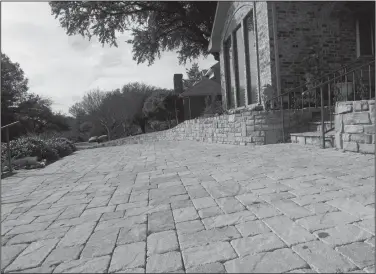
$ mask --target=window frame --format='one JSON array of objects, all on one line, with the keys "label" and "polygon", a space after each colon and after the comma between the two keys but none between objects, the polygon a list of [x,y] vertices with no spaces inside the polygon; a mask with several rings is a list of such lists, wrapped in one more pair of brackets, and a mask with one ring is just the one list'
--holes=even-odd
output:
[{"label": "window frame", "polygon": [[361,51],[361,47],[360,42],[361,44],[360,33],[360,19],[358,18],[357,17],[355,21],[356,33],[356,52],[357,58],[367,57],[371,57],[375,56],[375,52],[374,33],[374,24],[372,24],[372,19],[368,20],[369,21],[371,36],[371,54],[362,54]]},{"label": "window frame", "polygon": [[[236,26],[228,35],[224,37],[222,45],[224,49],[224,68],[226,92],[226,104],[228,109],[231,110],[244,109],[251,105],[258,104],[259,98],[253,98],[251,90],[251,73],[249,55],[250,57],[249,48],[249,35],[244,33],[248,30],[244,27],[247,19],[252,18],[254,23],[256,43],[257,72],[255,76],[258,82],[257,85],[258,93],[260,92],[259,89],[260,74],[259,69],[259,61],[257,29],[254,6],[250,11],[245,14]],[[239,53],[245,60],[244,66],[245,74],[245,91],[244,98],[245,96],[244,106],[239,106],[240,100],[240,93],[239,72],[241,72],[238,62]],[[237,46],[236,32],[239,31],[243,38],[243,44],[244,52],[238,53]],[[231,74],[231,69],[233,69],[235,76],[235,90],[233,96],[234,103],[231,99],[231,87],[232,83]],[[232,56],[232,61],[229,55],[230,53],[226,46],[227,41],[230,41],[233,53]],[[231,108],[231,104],[235,105]]]},{"label": "window frame", "polygon": [[[241,97],[240,90],[240,79],[239,75],[240,71],[239,66],[239,53],[237,48],[238,44],[238,40],[236,36],[236,32],[239,31],[242,36],[242,25],[240,22],[232,32],[231,37],[233,37],[232,41],[233,51],[233,64],[235,76],[235,92],[236,108],[240,108],[248,106],[247,105],[247,100],[245,100],[245,102],[244,106],[240,106],[240,95]],[[243,40],[243,45],[244,43],[244,38]]]},{"label": "window frame", "polygon": [[[232,36],[230,35],[229,37],[225,38],[223,42],[224,56],[225,77],[226,95],[226,105],[228,109],[232,109],[231,106],[232,102],[231,95],[231,86],[232,82],[231,75],[231,60],[228,45],[229,43],[232,47]],[[236,109],[236,103],[234,106],[235,106]]]}]

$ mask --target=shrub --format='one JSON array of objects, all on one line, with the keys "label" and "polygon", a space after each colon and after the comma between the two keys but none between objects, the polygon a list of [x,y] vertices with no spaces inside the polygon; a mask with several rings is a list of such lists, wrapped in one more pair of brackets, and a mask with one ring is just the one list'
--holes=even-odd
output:
[{"label": "shrub", "polygon": [[[76,151],[76,147],[72,142],[65,138],[50,137],[45,139],[46,136],[32,136],[23,136],[15,140],[11,140],[10,144],[11,156],[13,160],[22,158],[27,157],[31,157],[36,156],[38,161],[45,159],[47,164],[55,161],[62,157],[69,155],[75,151]],[[2,143],[1,159],[2,163],[7,162],[7,147],[6,143]]]},{"label": "shrub", "polygon": [[[56,161],[59,157],[58,152],[47,144],[44,140],[36,138],[24,136],[10,142],[10,146],[11,154],[12,159],[18,159],[31,156],[36,156],[39,161],[45,158],[49,162]],[[6,144],[2,144],[2,161],[6,158],[7,152],[7,148]]]},{"label": "shrub", "polygon": [[225,110],[223,109],[222,102],[219,98],[208,96],[205,99],[205,108],[201,114],[201,116],[211,116],[220,115],[224,114]]}]

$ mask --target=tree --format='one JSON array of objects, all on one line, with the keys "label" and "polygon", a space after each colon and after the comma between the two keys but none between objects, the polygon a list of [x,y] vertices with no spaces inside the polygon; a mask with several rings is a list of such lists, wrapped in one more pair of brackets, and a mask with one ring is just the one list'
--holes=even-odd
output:
[{"label": "tree", "polygon": [[123,86],[122,89],[123,95],[128,93],[133,95],[131,95],[133,101],[134,113],[132,122],[140,127],[142,133],[146,133],[146,125],[148,118],[143,111],[143,107],[148,97],[152,96],[154,94],[160,93],[164,93],[168,90],[147,85],[143,83],[133,82]]},{"label": "tree", "polygon": [[186,89],[190,88],[191,87],[197,82],[201,80],[206,70],[200,71],[200,69],[198,63],[193,63],[192,67],[188,69],[186,69],[186,72],[188,79],[183,79],[183,88]]},{"label": "tree", "polygon": [[178,118],[178,111],[182,109],[180,100],[176,94],[172,91],[166,90],[162,92],[154,93],[146,99],[142,110],[144,115],[148,119],[154,119],[160,121],[166,121],[171,129],[172,121]]},{"label": "tree", "polygon": [[16,118],[20,121],[20,125],[26,132],[35,133],[40,133],[48,131],[57,131],[59,132],[69,130],[70,128],[68,121],[66,116],[60,113],[54,113],[51,108],[52,102],[50,99],[41,97],[41,96],[32,93],[26,95],[24,99],[20,102],[17,108],[16,114]]},{"label": "tree", "polygon": [[[85,1],[59,1],[50,3],[52,14],[59,19],[61,25],[66,31],[69,36],[79,34],[90,39],[93,35],[98,37],[100,42],[112,46],[117,46],[117,34],[132,30],[132,39],[126,42],[133,45],[133,58],[138,64],[148,62],[148,65],[152,65],[156,58],[160,58],[161,52],[177,50],[179,62],[184,65],[187,60],[194,59],[202,55],[206,56],[217,4],[215,1],[151,1],[147,2],[139,1],[113,1],[107,2],[101,1],[97,2]],[[218,59],[218,54],[212,54]]]},{"label": "tree", "polygon": [[2,53],[1,56],[1,121],[2,125],[5,125],[15,121],[15,117],[16,107],[25,96],[28,89],[28,80],[25,76],[23,71],[18,63],[13,63],[7,55]]}]

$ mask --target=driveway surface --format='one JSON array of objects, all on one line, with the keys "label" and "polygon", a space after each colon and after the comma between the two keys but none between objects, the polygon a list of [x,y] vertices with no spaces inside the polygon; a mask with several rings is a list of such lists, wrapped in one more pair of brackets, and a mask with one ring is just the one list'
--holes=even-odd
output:
[{"label": "driveway surface", "polygon": [[6,272],[85,273],[147,273],[151,272],[176,273],[274,272],[299,273],[374,273],[375,216],[374,185],[374,155],[370,156],[304,147],[294,144],[281,144],[255,147],[186,142],[160,142],[148,144],[102,148],[80,151],[41,170],[25,171],[2,181],[1,269]]}]

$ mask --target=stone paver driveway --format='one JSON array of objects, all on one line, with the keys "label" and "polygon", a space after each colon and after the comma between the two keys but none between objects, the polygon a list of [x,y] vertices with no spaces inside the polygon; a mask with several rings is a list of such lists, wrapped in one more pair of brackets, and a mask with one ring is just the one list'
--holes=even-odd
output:
[{"label": "stone paver driveway", "polygon": [[25,172],[2,181],[1,269],[6,272],[50,272],[130,273],[159,272],[170,273],[226,272],[347,273],[374,272],[374,245],[375,241],[374,210],[374,157],[340,152],[330,149],[323,150],[290,144],[270,145],[255,148],[190,142],[159,142],[154,144],[134,145],[80,151],[41,170]]}]

